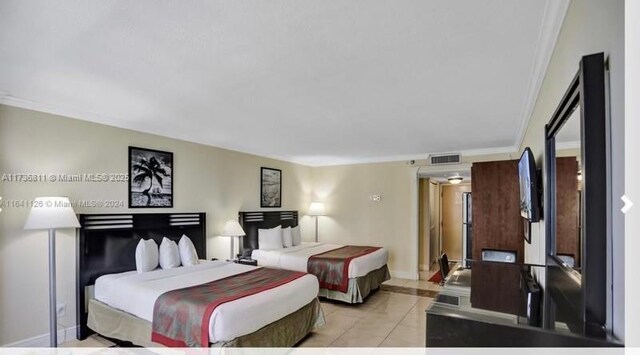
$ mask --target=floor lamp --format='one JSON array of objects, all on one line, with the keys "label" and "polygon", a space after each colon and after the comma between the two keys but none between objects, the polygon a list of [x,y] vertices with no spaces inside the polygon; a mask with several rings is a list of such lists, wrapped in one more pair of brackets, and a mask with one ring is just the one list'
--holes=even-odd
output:
[{"label": "floor lamp", "polygon": [[324,203],[320,202],[312,202],[310,206],[308,211],[308,215],[313,216],[315,216],[315,242],[318,242],[318,217],[326,215]]},{"label": "floor lamp", "polygon": [[50,347],[57,347],[57,325],[56,302],[56,280],[55,247],[55,230],[61,228],[79,228],[80,225],[68,198],[64,197],[40,197],[35,199],[24,226],[24,230],[36,230],[47,229],[49,238],[49,302],[50,324]]}]

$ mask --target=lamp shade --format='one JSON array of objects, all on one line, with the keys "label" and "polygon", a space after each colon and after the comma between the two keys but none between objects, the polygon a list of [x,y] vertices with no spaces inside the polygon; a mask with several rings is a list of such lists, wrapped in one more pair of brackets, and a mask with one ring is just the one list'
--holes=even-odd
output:
[{"label": "lamp shade", "polygon": [[320,202],[312,202],[310,206],[308,211],[308,215],[315,216],[322,216],[326,215],[326,213],[324,203]]},{"label": "lamp shade", "polygon": [[222,235],[225,236],[232,236],[230,237],[242,236],[246,235],[245,231],[243,229],[239,223],[240,222],[233,220],[229,220],[231,221],[226,222]]},{"label": "lamp shade", "polygon": [[80,228],[79,222],[68,198],[64,197],[38,197],[35,200],[27,218],[24,228],[28,230],[41,229],[74,228]]}]

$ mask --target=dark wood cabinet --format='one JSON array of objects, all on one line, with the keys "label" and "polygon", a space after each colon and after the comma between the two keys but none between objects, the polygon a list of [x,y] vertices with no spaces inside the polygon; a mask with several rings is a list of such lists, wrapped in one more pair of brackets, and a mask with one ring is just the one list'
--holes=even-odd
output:
[{"label": "dark wood cabinet", "polygon": [[489,249],[515,252],[517,263],[524,263],[524,229],[523,220],[520,214],[520,204],[517,160],[499,161],[474,163],[472,167],[473,219],[473,253],[472,275],[471,302],[474,307],[515,314],[518,312],[518,300],[520,271],[518,266],[495,263],[481,263],[483,249]]},{"label": "dark wood cabinet", "polygon": [[515,251],[518,263],[524,263],[524,231],[523,220],[520,214],[520,204],[518,174],[518,160],[513,160],[474,163],[472,167],[473,219],[474,229],[472,254],[474,260],[481,260],[482,249],[491,249]]}]

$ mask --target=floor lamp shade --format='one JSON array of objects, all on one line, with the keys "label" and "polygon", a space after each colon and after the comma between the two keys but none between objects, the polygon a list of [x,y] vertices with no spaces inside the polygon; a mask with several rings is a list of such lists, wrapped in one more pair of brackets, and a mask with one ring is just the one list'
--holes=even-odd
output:
[{"label": "floor lamp shade", "polygon": [[308,215],[315,216],[322,216],[326,215],[325,207],[324,203],[320,202],[312,202],[308,210]]},{"label": "floor lamp shade", "polygon": [[71,228],[79,228],[80,226],[75,213],[68,198],[64,197],[39,197],[35,199],[23,229],[29,230],[46,229]]},{"label": "floor lamp shade", "polygon": [[56,274],[55,251],[55,230],[61,228],[76,228],[80,227],[78,220],[68,198],[64,197],[40,197],[35,199],[24,226],[25,230],[34,230],[47,229],[49,237],[49,285],[50,347],[57,347],[57,325],[56,302]]}]

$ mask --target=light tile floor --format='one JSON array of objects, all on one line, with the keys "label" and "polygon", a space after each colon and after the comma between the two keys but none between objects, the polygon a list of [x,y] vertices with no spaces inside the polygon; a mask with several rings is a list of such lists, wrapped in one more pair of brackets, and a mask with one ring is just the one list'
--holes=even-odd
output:
[{"label": "light tile floor", "polygon": [[[424,347],[426,338],[426,316],[425,311],[432,301],[432,298],[382,291],[377,291],[370,295],[363,304],[353,305],[321,300],[322,307],[325,315],[326,325],[320,329],[311,333],[297,345],[303,347]],[[98,348],[112,346],[112,342],[95,335],[82,341],[72,340],[63,343],[63,347],[94,347]],[[430,283],[426,281],[418,281],[399,279],[392,279],[384,283],[395,286],[419,288],[433,290],[439,286]]]},{"label": "light tile floor", "polygon": [[[302,347],[424,347],[426,339],[426,316],[425,312],[433,299],[429,298],[383,291],[377,291],[368,297],[363,305],[349,305],[323,300],[321,301],[327,323],[323,328],[313,332],[298,345]],[[439,291],[440,286],[424,281],[417,281],[393,278],[385,283],[393,286],[419,288]]]}]

